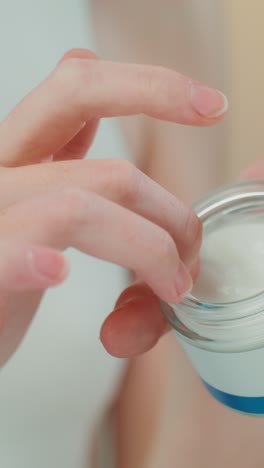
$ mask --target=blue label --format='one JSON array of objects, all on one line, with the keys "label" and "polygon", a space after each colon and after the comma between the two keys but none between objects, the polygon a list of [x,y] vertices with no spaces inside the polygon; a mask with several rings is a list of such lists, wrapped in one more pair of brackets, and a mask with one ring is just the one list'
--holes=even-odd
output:
[{"label": "blue label", "polygon": [[264,397],[245,397],[227,393],[217,389],[209,384],[202,380],[205,386],[211,395],[216,399],[226,406],[231,408],[237,411],[249,414],[256,415],[264,415]]}]

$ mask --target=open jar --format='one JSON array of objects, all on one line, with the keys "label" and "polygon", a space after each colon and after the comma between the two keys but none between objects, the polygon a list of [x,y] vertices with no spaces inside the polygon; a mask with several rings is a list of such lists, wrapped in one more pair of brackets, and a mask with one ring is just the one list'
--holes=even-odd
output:
[{"label": "open jar", "polygon": [[218,400],[230,408],[250,415],[264,415],[264,179],[242,182],[224,187],[204,197],[193,206],[203,225],[203,243],[201,251],[201,273],[191,294],[180,304],[165,306],[164,313],[208,391]]}]

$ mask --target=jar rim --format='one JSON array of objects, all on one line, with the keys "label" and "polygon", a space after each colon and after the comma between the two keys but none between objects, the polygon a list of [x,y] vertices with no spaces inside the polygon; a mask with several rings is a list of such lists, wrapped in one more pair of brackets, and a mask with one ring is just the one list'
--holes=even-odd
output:
[{"label": "jar rim", "polygon": [[250,199],[257,199],[260,197],[264,199],[264,178],[262,179],[254,179],[239,181],[231,184],[227,184],[209,192],[193,203],[192,207],[202,222],[205,216],[211,215],[213,211],[223,209],[226,205],[241,202]]},{"label": "jar rim", "polygon": [[[236,203],[248,201],[258,200],[262,198],[264,207],[264,179],[249,179],[251,180],[241,181],[231,184],[227,184],[217,189],[210,192],[196,201],[192,207],[203,224],[206,219],[214,213],[222,210],[228,206],[234,205]],[[227,302],[201,302],[196,297],[191,294],[184,299],[182,303],[190,306],[199,304],[205,306],[203,307],[209,310],[231,307],[241,304],[245,305],[252,302],[253,300],[264,299],[264,286],[263,290],[251,296],[236,300]]]},{"label": "jar rim", "polygon": [[[202,301],[191,294],[184,299],[180,304],[170,304],[167,308],[163,307],[164,314],[169,322],[179,335],[188,340],[190,339],[199,347],[207,348],[213,346],[214,349],[225,351],[232,348],[238,349],[241,345],[241,336],[243,336],[243,351],[245,342],[250,347],[256,347],[264,344],[264,287],[263,290],[251,296],[228,302],[208,302]],[[241,181],[223,186],[209,193],[194,203],[193,208],[203,225],[210,220],[215,219],[214,216],[228,214],[236,212],[241,212],[243,207],[260,206],[264,209],[264,179],[252,179],[245,181]],[[240,336],[233,336],[235,327],[239,327]]]}]

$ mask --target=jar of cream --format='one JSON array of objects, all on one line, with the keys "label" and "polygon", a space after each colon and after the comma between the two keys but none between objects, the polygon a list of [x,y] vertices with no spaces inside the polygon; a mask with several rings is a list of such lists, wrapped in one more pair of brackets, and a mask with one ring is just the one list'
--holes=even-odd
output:
[{"label": "jar of cream", "polygon": [[192,292],[181,304],[165,306],[164,312],[193,365],[207,389],[216,399],[232,409],[251,415],[264,415],[264,180],[253,180],[230,185],[211,193],[196,203],[194,208],[203,225],[203,241],[200,258],[200,274]]}]

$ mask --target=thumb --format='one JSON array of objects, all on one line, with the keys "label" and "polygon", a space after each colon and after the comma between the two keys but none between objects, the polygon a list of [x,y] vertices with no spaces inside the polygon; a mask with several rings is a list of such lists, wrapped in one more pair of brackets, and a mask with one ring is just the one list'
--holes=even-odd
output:
[{"label": "thumb", "polygon": [[100,337],[103,344],[109,353],[117,357],[131,357],[135,355],[143,353],[151,349],[158,341],[163,334],[171,329],[162,312],[162,305],[159,299],[146,284],[141,283],[137,283],[128,288],[122,293],[117,302],[114,310],[107,318],[102,326]]}]

